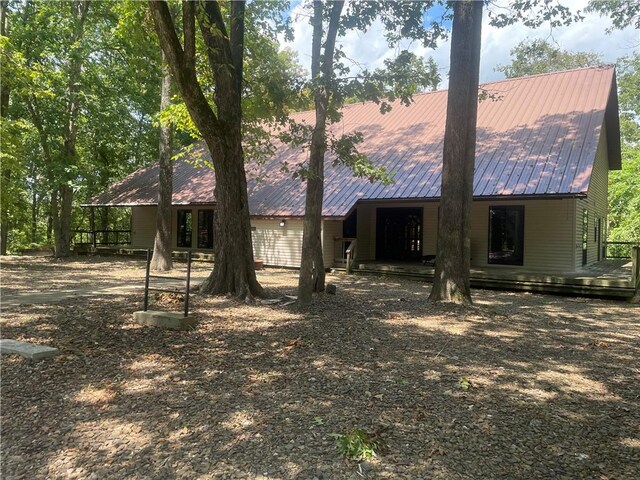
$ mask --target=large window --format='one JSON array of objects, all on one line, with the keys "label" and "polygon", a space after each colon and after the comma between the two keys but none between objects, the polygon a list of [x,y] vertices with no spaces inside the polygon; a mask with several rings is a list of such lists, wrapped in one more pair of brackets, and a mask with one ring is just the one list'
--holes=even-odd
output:
[{"label": "large window", "polygon": [[192,210],[177,210],[177,247],[183,247],[190,248],[192,245]]},{"label": "large window", "polygon": [[198,242],[197,244],[198,248],[213,249],[213,228],[214,212],[211,208],[207,210],[198,210]]},{"label": "large window", "polygon": [[524,246],[524,206],[501,206],[499,207],[490,207],[489,212],[489,250],[488,263],[493,264],[522,265],[524,256],[523,254]]}]

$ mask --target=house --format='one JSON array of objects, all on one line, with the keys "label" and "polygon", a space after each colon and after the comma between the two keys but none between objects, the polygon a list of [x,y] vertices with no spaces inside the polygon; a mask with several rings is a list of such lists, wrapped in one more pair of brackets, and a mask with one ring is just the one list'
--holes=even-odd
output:
[{"label": "house", "polygon": [[[472,266],[504,268],[511,265],[534,271],[572,272],[603,258],[607,219],[608,171],[622,168],[616,83],[614,67],[594,67],[492,82],[481,87],[490,95],[479,103],[471,230]],[[393,173],[395,182],[389,186],[354,178],[346,168],[333,166],[330,159],[326,162],[323,216],[323,246],[327,267],[342,260],[346,244],[357,238],[356,260],[418,261],[425,255],[435,254],[437,234],[447,91],[418,94],[408,108],[396,101],[391,112],[382,115],[374,103],[345,105],[342,120],[332,128],[341,133],[361,131],[365,137],[360,149],[376,164]],[[248,164],[247,171],[254,254],[267,265],[296,267],[300,265],[305,194],[305,184],[280,168],[285,161],[290,171],[307,160],[307,152],[280,145],[275,156],[263,164]],[[205,147],[199,146],[175,163],[172,225],[174,248],[206,251],[212,247],[215,207],[213,171],[201,163],[209,158]],[[91,200],[88,206],[132,206],[131,247],[148,248],[154,244],[158,172],[156,164],[139,170]],[[313,122],[313,111],[296,114],[297,121]]]}]

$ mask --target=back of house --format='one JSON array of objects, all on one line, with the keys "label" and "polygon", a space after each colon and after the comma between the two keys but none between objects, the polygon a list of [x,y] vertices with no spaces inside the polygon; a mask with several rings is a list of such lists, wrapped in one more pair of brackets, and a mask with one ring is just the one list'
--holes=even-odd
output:
[{"label": "back of house", "polygon": [[[471,229],[472,266],[555,272],[575,272],[604,258],[607,219],[608,171],[621,168],[620,142],[616,79],[614,67],[594,67],[493,82],[481,86],[490,95],[479,104]],[[330,157],[326,163],[323,214],[323,244],[326,266],[343,265],[346,247],[356,241],[356,261],[416,262],[435,254],[438,222],[447,90],[416,95],[408,108],[396,101],[391,112],[382,115],[374,103],[346,105],[340,122],[331,127],[338,133],[362,132],[364,139],[360,149],[374,164],[392,173],[395,182],[389,186],[355,178],[347,168],[333,165]],[[298,267],[300,263],[305,183],[292,177],[290,172],[306,163],[307,153],[278,143],[276,154],[264,164],[249,163],[247,171],[254,254],[268,266]],[[210,157],[206,147],[199,145],[175,163],[172,223],[174,249],[210,252],[213,246],[213,222],[215,213],[214,174],[205,164]],[[87,206],[132,207],[132,248],[147,248],[154,244],[158,175],[157,164],[138,170],[90,201]],[[313,111],[295,114],[296,121],[313,123]]]}]

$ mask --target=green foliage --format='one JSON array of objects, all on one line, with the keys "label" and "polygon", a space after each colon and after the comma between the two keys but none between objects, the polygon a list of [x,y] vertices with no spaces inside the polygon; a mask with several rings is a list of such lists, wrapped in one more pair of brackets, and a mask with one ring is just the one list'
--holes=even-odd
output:
[{"label": "green foliage", "polygon": [[460,389],[465,390],[467,390],[471,388],[472,384],[470,380],[466,377],[461,377],[458,383]]},{"label": "green foliage", "polygon": [[545,25],[554,28],[570,24],[583,19],[582,15],[578,12],[573,12],[561,2],[550,0],[511,0],[505,5],[497,5],[489,1],[488,15],[490,24],[497,27],[504,27],[518,23],[522,24],[530,28],[535,28]]},{"label": "green foliage", "polygon": [[614,29],[623,29],[629,26],[633,25],[636,29],[640,29],[640,3],[636,0],[591,0],[588,5],[587,11],[600,13],[601,16],[609,16],[612,21]]},{"label": "green foliage", "polygon": [[603,65],[600,55],[593,52],[569,52],[551,44],[547,40],[537,39],[535,40],[524,40],[511,50],[512,62],[507,65],[500,65],[494,69],[504,73],[507,78],[512,78],[584,67]]},{"label": "green foliage", "polygon": [[619,59],[617,66],[618,71],[619,100],[622,143],[622,170],[610,172],[609,181],[609,241],[640,241],[640,52],[635,51],[632,55]]},{"label": "green foliage", "polygon": [[361,429],[356,428],[347,434],[341,434],[337,435],[337,449],[341,454],[350,459],[357,460],[367,460],[377,456],[382,448],[382,443],[380,439],[377,435],[372,435]]}]

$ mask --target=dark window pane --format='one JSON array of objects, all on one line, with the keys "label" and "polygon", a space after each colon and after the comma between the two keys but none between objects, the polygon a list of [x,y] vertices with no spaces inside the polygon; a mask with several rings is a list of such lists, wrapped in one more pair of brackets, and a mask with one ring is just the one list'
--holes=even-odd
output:
[{"label": "dark window pane", "polygon": [[198,248],[204,248],[209,249],[213,248],[213,224],[214,216],[213,210],[198,210]]},{"label": "dark window pane", "polygon": [[490,207],[489,211],[490,215],[489,222],[489,255],[488,262],[491,264],[501,264],[522,265],[524,256],[524,206],[518,206],[508,207]]},{"label": "dark window pane", "polygon": [[190,248],[192,245],[192,214],[191,210],[177,210],[177,246]]}]

